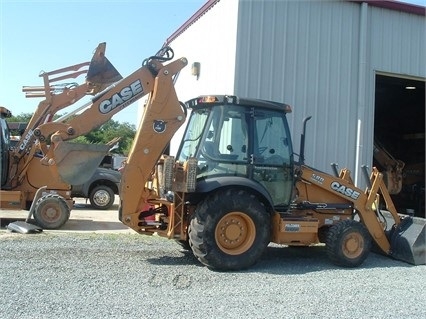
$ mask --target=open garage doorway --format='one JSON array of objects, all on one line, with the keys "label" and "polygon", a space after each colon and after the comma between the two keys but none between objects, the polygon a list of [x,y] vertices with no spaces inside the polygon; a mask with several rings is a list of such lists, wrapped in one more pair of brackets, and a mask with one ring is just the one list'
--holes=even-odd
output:
[{"label": "open garage doorway", "polygon": [[375,110],[374,131],[375,143],[373,164],[384,173],[385,180],[398,213],[413,213],[417,216],[425,216],[425,83],[424,79],[376,74],[375,89]]}]

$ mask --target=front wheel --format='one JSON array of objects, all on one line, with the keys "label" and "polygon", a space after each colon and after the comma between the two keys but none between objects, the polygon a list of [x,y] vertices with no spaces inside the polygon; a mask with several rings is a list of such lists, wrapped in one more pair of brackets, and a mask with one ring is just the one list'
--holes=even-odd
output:
[{"label": "front wheel", "polygon": [[356,267],[362,264],[368,256],[371,248],[371,237],[364,225],[357,221],[353,220],[344,220],[333,226],[329,229],[326,240],[326,249],[328,257],[334,264],[345,267]]},{"label": "front wheel", "polygon": [[64,225],[68,220],[70,216],[70,209],[67,203],[63,197],[53,194],[43,195],[40,199],[38,199],[35,205],[35,209],[33,215],[35,220],[37,224],[44,229],[57,229]]},{"label": "front wheel", "polygon": [[271,219],[264,206],[256,197],[242,190],[228,190],[218,192],[202,201],[198,206],[190,223],[189,240],[192,250],[197,259],[210,268],[220,270],[238,270],[250,267],[258,260],[263,253],[270,240],[271,226]]}]

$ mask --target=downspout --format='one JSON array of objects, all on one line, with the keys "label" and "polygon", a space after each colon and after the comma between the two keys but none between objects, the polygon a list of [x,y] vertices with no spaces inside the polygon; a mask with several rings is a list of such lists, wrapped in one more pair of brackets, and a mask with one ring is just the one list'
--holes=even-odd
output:
[{"label": "downspout", "polygon": [[366,96],[366,79],[367,57],[367,23],[368,5],[365,1],[361,5],[360,21],[359,38],[359,50],[358,73],[358,81],[357,104],[357,116],[356,139],[355,169],[355,185],[359,185],[358,183],[358,179],[360,167],[360,163],[362,152],[362,129],[363,121],[365,116]]}]

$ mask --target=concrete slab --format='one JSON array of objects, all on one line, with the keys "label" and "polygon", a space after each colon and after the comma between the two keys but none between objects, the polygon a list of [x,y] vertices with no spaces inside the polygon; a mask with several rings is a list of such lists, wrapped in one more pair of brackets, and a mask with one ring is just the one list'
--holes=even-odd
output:
[{"label": "concrete slab", "polygon": [[[121,233],[138,234],[120,222],[118,218],[118,207],[119,199],[117,195],[114,205],[108,210],[98,210],[92,209],[88,201],[80,198],[76,198],[73,210],[71,211],[70,218],[66,224],[57,230],[43,230],[46,232],[77,232],[114,233]],[[25,220],[28,215],[28,211],[22,210],[6,210],[0,209],[0,222],[2,230],[6,230],[5,226],[11,222],[18,220]]]}]

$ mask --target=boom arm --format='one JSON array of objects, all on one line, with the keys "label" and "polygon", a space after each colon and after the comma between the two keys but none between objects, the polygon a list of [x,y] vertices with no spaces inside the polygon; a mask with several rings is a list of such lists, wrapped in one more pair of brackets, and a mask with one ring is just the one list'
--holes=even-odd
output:
[{"label": "boom arm", "polygon": [[[10,164],[8,186],[11,187],[18,185],[25,175],[31,161],[36,151],[39,146],[44,154],[48,153],[48,148],[46,144],[46,137],[36,135],[38,127],[52,121],[54,115],[60,110],[75,103],[85,96],[94,94],[99,90],[107,85],[120,80],[122,77],[105,57],[98,52],[105,52],[105,43],[101,43],[98,48],[91,62],[85,62],[48,72],[43,72],[39,75],[43,78],[44,86],[24,86],[23,89],[27,98],[37,98],[44,97],[45,99],[41,101],[29,122],[17,146],[11,152],[11,156],[12,160]],[[74,79],[86,73],[96,80],[96,85],[90,82],[80,85],[69,79]],[[21,162],[25,155],[27,155],[23,164]],[[36,143],[37,137],[40,143]],[[63,83],[64,80],[71,81]]]},{"label": "boom arm", "polygon": [[[178,100],[174,89],[172,76],[177,69],[162,68],[155,80],[154,89],[146,106],[141,123],[139,127],[125,166],[121,182],[121,188],[120,195],[121,199],[120,212],[120,220],[125,224],[137,231],[139,221],[138,217],[142,206],[147,203],[148,199],[157,197],[156,190],[151,190],[147,187],[148,182],[152,181],[152,172],[156,164],[163,152],[175,133],[184,122],[186,117],[185,106],[181,105]],[[180,59],[181,64],[171,64],[175,67],[182,68],[186,63],[186,59]]]},{"label": "boom arm", "polygon": [[[44,72],[39,76],[43,76],[44,86],[26,86],[22,88],[27,98],[31,98],[46,97],[39,104],[28,124],[22,136],[23,137],[18,144],[14,153],[14,158],[20,158],[33,146],[35,138],[34,131],[37,127],[52,120],[53,116],[60,110],[78,101],[87,94],[87,84],[79,85],[75,83],[59,84],[53,84],[58,81],[77,77],[88,72],[83,68],[89,65],[89,61],[79,64],[49,72]],[[54,78],[49,77],[58,74],[63,74]]]},{"label": "boom arm", "polygon": [[[40,125],[33,133],[41,141],[45,141],[51,133],[51,148],[44,148],[46,152],[42,162],[47,165],[56,164],[62,178],[71,184],[75,184],[78,173],[81,169],[88,170],[97,166],[96,160],[90,161],[90,154],[97,152],[103,156],[104,151],[97,145],[85,145],[86,149],[82,149],[82,146],[64,142],[87,133],[108,121],[114,115],[147,94],[152,94],[152,107],[173,102],[179,104],[174,89],[173,81],[174,77],[188,63],[185,58],[178,59],[166,65],[161,62],[173,59],[173,56],[166,58],[157,55],[146,60],[142,67],[127,77],[109,86],[108,73],[115,70],[105,57],[105,43],[101,43],[95,53],[88,71],[86,84],[96,92],[104,90],[94,96],[91,103],[85,111],[65,123],[59,122],[51,122]],[[148,107],[149,112],[168,119],[167,111],[160,108],[156,110]],[[172,50],[167,48],[169,55]],[[92,155],[98,159],[99,155]],[[164,48],[162,53],[167,53]]]},{"label": "boom arm", "polygon": [[303,165],[301,166],[300,181],[296,184],[299,194],[298,201],[302,202],[308,200],[315,195],[322,194],[322,198],[329,198],[333,195],[352,203],[353,210],[355,209],[377,245],[382,251],[388,254],[390,251],[390,242],[386,236],[385,231],[379,217],[379,212],[378,195],[380,194],[384,200],[386,207],[391,214],[395,225],[399,225],[400,219],[393,204],[383,180],[383,176],[375,167],[371,173],[369,183],[371,186],[364,191],[354,186],[348,170],[342,170],[339,177],[335,177],[308,167]]},{"label": "boom arm", "polygon": [[[31,160],[36,151],[36,137],[34,134],[34,129],[43,124],[51,121],[56,112],[74,103],[87,94],[87,85],[78,85],[74,83],[56,84],[57,81],[61,81],[66,79],[75,78],[88,72],[84,68],[89,65],[89,61],[75,65],[49,72],[44,72],[40,75],[44,81],[44,86],[24,86],[23,90],[28,98],[39,97],[46,97],[39,104],[16,147],[11,152],[11,158],[12,160],[10,164],[8,186],[11,187],[18,185],[24,176]],[[28,154],[23,165],[19,165],[26,154]]]}]

